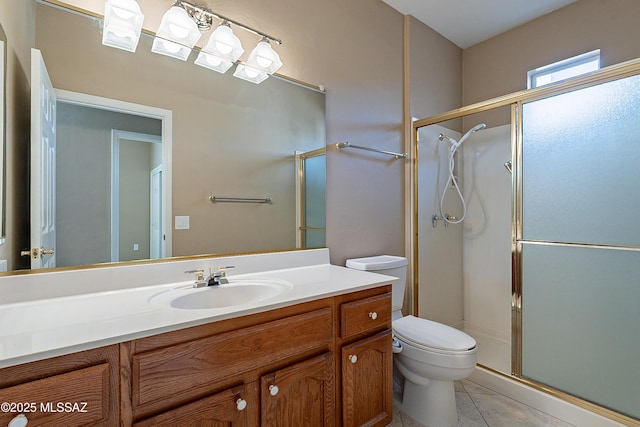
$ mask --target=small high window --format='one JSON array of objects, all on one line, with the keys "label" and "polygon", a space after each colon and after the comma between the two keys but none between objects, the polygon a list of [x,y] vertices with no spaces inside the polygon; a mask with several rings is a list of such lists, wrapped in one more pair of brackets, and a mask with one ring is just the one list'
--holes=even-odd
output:
[{"label": "small high window", "polygon": [[528,81],[527,88],[530,89],[553,83],[593,71],[600,69],[600,50],[596,50],[570,58],[532,70],[527,73],[527,79]]}]

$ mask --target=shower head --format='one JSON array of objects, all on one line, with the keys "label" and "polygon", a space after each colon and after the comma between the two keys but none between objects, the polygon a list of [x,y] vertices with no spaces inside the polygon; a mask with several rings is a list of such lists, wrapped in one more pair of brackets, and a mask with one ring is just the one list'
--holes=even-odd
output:
[{"label": "shower head", "polygon": [[462,136],[458,142],[453,141],[453,145],[452,149],[456,149],[473,133],[486,128],[486,124],[482,123],[479,124],[471,128],[466,134]]}]

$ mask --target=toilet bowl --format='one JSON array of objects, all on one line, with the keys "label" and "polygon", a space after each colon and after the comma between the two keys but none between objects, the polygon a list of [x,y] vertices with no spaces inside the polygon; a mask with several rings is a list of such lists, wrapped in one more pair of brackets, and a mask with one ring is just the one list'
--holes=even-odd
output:
[{"label": "toilet bowl", "polygon": [[406,277],[407,258],[384,255],[347,260],[346,267],[398,277],[392,284],[392,326],[394,337],[394,384],[401,384],[399,394],[394,393],[396,404],[405,413],[417,421],[430,427],[450,427],[457,425],[457,415],[455,401],[454,381],[464,379],[472,373],[477,361],[475,340],[463,332],[449,326],[410,315],[402,316],[401,310],[404,297]]}]

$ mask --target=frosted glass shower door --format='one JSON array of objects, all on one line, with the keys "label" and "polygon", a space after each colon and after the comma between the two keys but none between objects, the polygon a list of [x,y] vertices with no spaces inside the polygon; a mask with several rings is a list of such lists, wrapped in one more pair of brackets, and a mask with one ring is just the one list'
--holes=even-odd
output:
[{"label": "frosted glass shower door", "polygon": [[634,76],[523,104],[522,111],[522,205],[518,241],[521,248],[522,330],[522,376],[539,382],[635,418],[640,418],[640,278],[640,86],[640,77]]}]

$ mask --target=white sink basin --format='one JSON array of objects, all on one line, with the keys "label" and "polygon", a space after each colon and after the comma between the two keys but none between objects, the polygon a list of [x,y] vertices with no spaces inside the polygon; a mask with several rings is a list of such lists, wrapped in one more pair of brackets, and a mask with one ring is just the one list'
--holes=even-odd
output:
[{"label": "white sink basin", "polygon": [[209,286],[201,288],[195,288],[191,285],[173,288],[159,293],[149,298],[149,303],[162,305],[180,309],[214,309],[245,305],[268,300],[281,294],[292,287],[290,283],[282,281],[253,279],[251,280],[230,280],[231,283],[214,286]]}]

